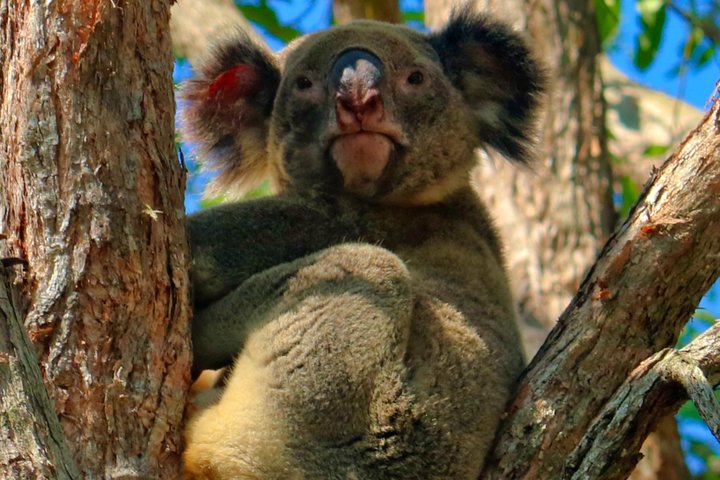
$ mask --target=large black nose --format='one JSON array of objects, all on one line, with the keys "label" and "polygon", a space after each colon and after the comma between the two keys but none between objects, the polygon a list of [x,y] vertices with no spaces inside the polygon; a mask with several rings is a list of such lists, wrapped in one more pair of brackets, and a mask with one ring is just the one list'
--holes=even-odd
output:
[{"label": "large black nose", "polygon": [[383,68],[382,62],[377,56],[366,50],[356,48],[347,50],[338,56],[333,65],[330,74],[330,81],[337,91],[341,93],[363,91],[367,91],[377,87],[382,76]]}]

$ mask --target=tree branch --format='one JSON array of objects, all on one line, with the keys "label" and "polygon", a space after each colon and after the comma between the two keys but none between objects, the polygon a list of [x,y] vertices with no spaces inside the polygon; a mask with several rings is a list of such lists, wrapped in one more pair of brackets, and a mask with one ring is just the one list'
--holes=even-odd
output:
[{"label": "tree branch", "polygon": [[193,66],[197,65],[203,56],[207,54],[208,46],[212,41],[236,30],[241,29],[259,43],[264,44],[264,42],[240,11],[232,0],[180,0],[171,8],[170,28],[174,52],[176,56],[186,57]]},{"label": "tree branch", "polygon": [[[484,478],[595,478],[581,473],[586,462],[591,462],[591,450],[577,451],[598,422],[617,428],[618,422],[630,422],[633,416],[613,404],[624,396],[623,383],[631,372],[633,378],[663,359],[652,354],[674,345],[681,330],[703,295],[720,274],[720,101],[716,100],[700,125],[685,139],[676,152],[655,175],[628,218],[611,237],[571,303],[521,380],[516,397],[500,430],[496,447],[487,464]],[[637,451],[648,430],[643,429],[632,429],[632,446],[626,440],[619,451],[595,438],[592,452],[602,451],[607,470],[602,470],[602,479],[625,478],[637,459]],[[680,401],[676,393],[671,406]],[[645,399],[642,407],[649,405],[652,399]]]},{"label": "tree branch", "polygon": [[[707,380],[706,374],[717,380],[720,369],[720,327],[718,323],[682,350],[664,349],[640,364],[629,376],[590,427],[581,442],[568,458],[566,471],[571,472],[566,478],[576,480],[591,478],[623,479],[638,459],[637,453],[645,435],[652,431],[657,421],[664,416],[675,412],[687,398],[677,386],[683,385],[698,407],[707,412],[707,418],[717,437],[718,403]],[[702,396],[693,396],[696,391],[701,392]]]},{"label": "tree branch", "polygon": [[710,428],[716,439],[720,442],[720,404],[712,389],[720,383],[720,329],[720,324],[716,324],[689,345],[678,352],[674,352],[668,359],[661,374],[668,380],[675,380],[683,386],[688,396],[694,403],[700,415]]},{"label": "tree branch", "polygon": [[383,21],[393,23],[402,23],[402,17],[399,6],[399,2],[395,1],[379,0],[333,0],[333,12],[336,23],[341,24],[346,24],[354,20],[361,19],[365,19]]}]

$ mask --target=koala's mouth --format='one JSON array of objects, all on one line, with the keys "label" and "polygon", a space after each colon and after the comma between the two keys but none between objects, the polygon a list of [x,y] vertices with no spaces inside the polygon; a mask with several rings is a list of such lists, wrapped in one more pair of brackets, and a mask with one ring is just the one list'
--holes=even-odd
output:
[{"label": "koala's mouth", "polygon": [[354,132],[336,137],[330,145],[330,155],[343,177],[344,188],[352,192],[366,196],[371,196],[378,193],[383,175],[395,154],[396,146],[394,140],[382,133],[366,131]]}]

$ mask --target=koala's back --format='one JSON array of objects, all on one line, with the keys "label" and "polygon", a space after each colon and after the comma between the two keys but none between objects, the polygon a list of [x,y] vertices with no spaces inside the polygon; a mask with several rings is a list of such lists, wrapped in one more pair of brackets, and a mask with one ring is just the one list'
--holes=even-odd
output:
[{"label": "koala's back", "polygon": [[493,233],[479,203],[464,200],[454,209],[466,212],[462,217],[442,209],[418,209],[408,216],[391,209],[370,209],[361,220],[367,223],[363,237],[371,243],[340,244],[254,276],[245,284],[277,282],[279,269],[294,272],[281,301],[271,310],[274,320],[252,332],[235,363],[230,381],[220,402],[195,419],[191,428],[193,464],[211,471],[220,464],[224,473],[216,478],[412,479],[476,479],[513,385],[524,364],[502,262]]}]

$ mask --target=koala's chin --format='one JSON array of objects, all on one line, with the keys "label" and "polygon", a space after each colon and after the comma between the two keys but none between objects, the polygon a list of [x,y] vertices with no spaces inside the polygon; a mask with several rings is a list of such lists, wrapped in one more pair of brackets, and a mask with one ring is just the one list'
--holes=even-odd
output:
[{"label": "koala's chin", "polygon": [[342,135],[333,142],[331,148],[331,156],[342,175],[345,189],[351,192],[362,196],[371,197],[379,193],[381,178],[386,170],[394,154],[395,147],[393,142],[386,136],[380,133],[362,131],[355,133]]}]

